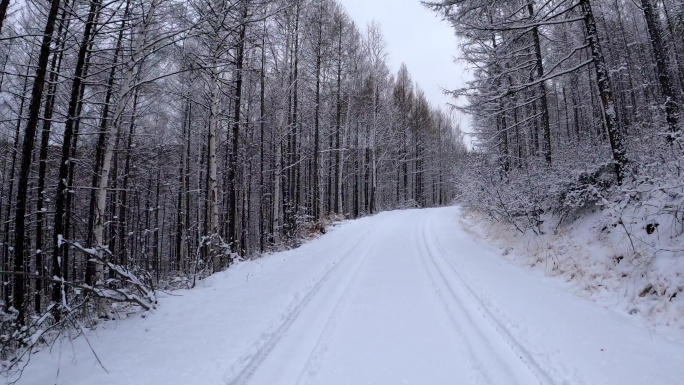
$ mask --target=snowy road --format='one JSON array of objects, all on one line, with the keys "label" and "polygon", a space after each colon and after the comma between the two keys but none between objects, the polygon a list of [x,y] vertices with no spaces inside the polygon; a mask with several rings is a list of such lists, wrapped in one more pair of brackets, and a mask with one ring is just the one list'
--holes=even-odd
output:
[{"label": "snowy road", "polygon": [[472,239],[458,224],[458,208],[390,212],[348,223],[299,249],[243,264],[207,280],[201,288],[164,298],[159,309],[148,318],[111,323],[88,337],[109,373],[99,368],[84,338],[35,355],[19,384],[127,384],[156,385],[221,384],[232,385],[319,384],[323,385],[402,384],[548,384],[567,385],[684,384],[684,346],[631,325],[629,321],[560,289],[552,282],[505,262],[494,250]]}]

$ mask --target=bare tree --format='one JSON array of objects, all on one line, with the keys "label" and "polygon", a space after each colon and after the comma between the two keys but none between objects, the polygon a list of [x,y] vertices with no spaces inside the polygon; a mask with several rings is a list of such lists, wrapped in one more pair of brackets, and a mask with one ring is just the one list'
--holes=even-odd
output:
[{"label": "bare tree", "polygon": [[60,0],[52,0],[50,4],[37,63],[28,113],[28,120],[25,127],[19,176],[17,187],[17,200],[15,214],[14,269],[15,274],[13,284],[13,300],[14,306],[19,312],[17,317],[19,324],[23,324],[25,320],[25,283],[24,274],[27,268],[26,249],[26,212],[27,208],[29,176],[33,153],[34,144],[40,112],[43,92],[45,86],[47,69],[55,23],[57,19],[60,4]]}]

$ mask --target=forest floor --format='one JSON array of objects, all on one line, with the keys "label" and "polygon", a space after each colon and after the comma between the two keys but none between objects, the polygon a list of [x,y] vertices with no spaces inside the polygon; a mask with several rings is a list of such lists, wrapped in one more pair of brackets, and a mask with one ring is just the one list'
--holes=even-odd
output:
[{"label": "forest floor", "polygon": [[293,250],[242,263],[202,281],[198,288],[162,294],[158,310],[121,321],[110,321],[72,341],[63,340],[35,354],[18,384],[124,385],[259,384],[265,385],[316,384],[334,385],[341,384],[491,384],[495,385],[564,384],[571,385],[680,384],[684,374],[684,345],[638,325],[614,311],[569,292],[563,284],[507,260],[499,250],[465,231],[459,207],[396,211],[343,223],[319,238]]}]

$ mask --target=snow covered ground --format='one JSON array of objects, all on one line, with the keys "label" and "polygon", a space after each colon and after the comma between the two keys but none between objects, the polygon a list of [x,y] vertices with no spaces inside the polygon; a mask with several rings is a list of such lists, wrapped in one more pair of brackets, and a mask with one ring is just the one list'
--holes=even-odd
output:
[{"label": "snow covered ground", "polygon": [[162,296],[160,307],[150,315],[107,324],[87,333],[89,341],[108,372],[102,370],[84,338],[62,342],[31,356],[31,362],[18,384],[124,385],[288,384],[425,384],[524,384],[590,385],[635,384],[680,385],[684,376],[684,345],[661,337],[594,303],[567,292],[561,286],[502,258],[499,251],[477,240],[461,227],[458,207],[389,212],[347,223],[298,249],[239,264],[202,282],[198,288]]},{"label": "snow covered ground", "polygon": [[[498,246],[504,258],[553,278],[568,290],[616,311],[632,322],[653,330],[675,341],[684,342],[684,237],[681,230],[681,224],[664,215],[648,215],[633,208],[614,215],[610,210],[586,212],[574,220],[561,223],[550,215],[545,215],[540,235],[529,229],[523,234],[508,224],[495,222],[475,212],[469,212],[461,218],[461,223],[467,223],[466,229],[478,239]],[[646,230],[648,223],[660,223],[650,235]]]}]

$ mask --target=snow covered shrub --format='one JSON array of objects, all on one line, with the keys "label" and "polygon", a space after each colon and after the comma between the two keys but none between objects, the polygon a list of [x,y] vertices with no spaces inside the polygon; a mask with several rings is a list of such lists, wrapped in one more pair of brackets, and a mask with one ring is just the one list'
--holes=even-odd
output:
[{"label": "snow covered shrub", "polygon": [[560,182],[554,192],[553,206],[552,211],[557,214],[563,217],[576,212],[599,205],[602,205],[611,194],[611,190],[616,184],[616,180],[614,170],[612,163],[604,163],[587,169],[578,171],[568,170],[571,177],[566,180]]},{"label": "snow covered shrub", "polygon": [[[462,199],[466,207],[495,219],[484,225],[489,237],[500,246],[505,257],[534,269],[543,270],[547,275],[560,277],[579,293],[612,307],[640,322],[652,326],[671,326],[679,330],[684,329],[684,158],[675,149],[667,154],[652,155],[651,141],[644,140],[643,148],[633,148],[622,185],[618,185],[612,163],[581,159],[571,162],[569,158],[552,167],[529,163],[526,170],[514,169],[505,174],[498,173],[496,162],[486,163],[483,155],[463,180],[465,187]],[[477,214],[464,220],[479,220]]]},{"label": "snow covered shrub", "polygon": [[547,196],[548,186],[538,180],[538,172],[527,170],[512,170],[507,174],[497,173],[496,167],[491,167],[484,157],[480,157],[479,161],[474,161],[464,174],[462,183],[464,187],[460,198],[463,204],[468,208],[485,214],[497,221],[504,221],[515,225],[518,230],[522,232],[530,228],[537,232],[542,222],[541,216],[547,209]]},{"label": "snow covered shrub", "polygon": [[[683,254],[684,249],[679,238],[684,232],[684,157],[678,156],[670,160],[654,159],[640,164],[635,178],[622,187],[609,208],[614,217],[618,216],[625,223],[633,225],[629,230],[638,238],[638,242],[646,245],[650,245],[654,253],[665,251]],[[662,246],[662,242],[673,243],[671,246]]]}]

